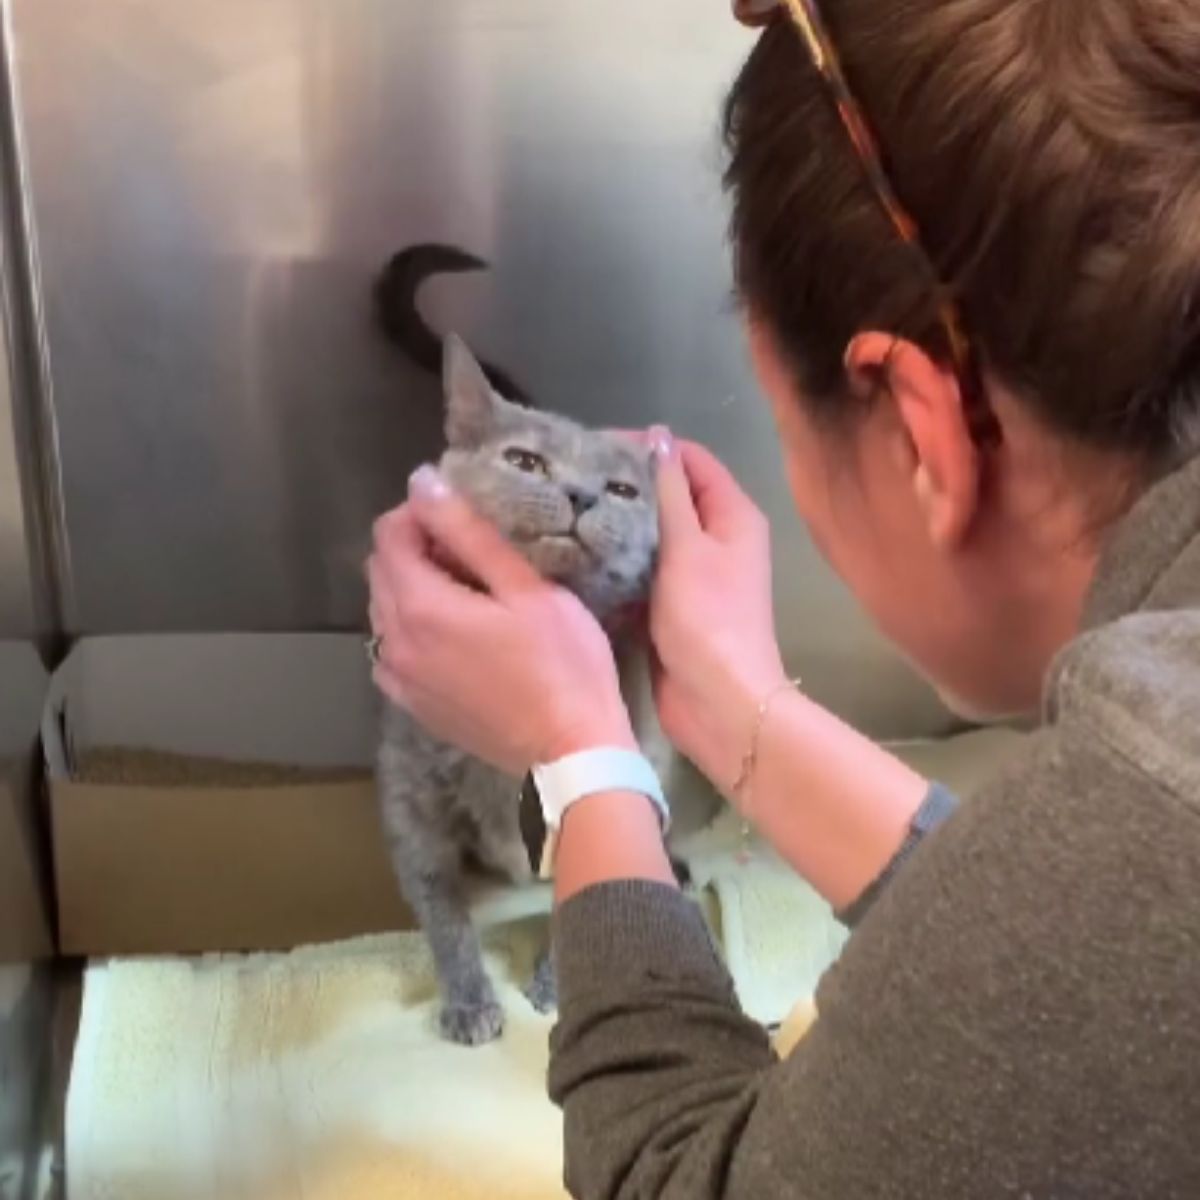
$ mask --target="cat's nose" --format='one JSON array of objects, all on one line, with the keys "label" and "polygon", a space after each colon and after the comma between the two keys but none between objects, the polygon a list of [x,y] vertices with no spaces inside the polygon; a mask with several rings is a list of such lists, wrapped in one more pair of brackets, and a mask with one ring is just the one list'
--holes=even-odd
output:
[{"label": "cat's nose", "polygon": [[576,516],[580,516],[597,504],[598,496],[596,492],[582,487],[572,486],[567,486],[564,490]]}]

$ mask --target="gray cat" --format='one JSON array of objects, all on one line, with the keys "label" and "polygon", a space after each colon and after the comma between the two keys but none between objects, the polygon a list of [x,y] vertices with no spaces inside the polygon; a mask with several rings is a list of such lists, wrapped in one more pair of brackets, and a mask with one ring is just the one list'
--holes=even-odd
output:
[{"label": "gray cat", "polygon": [[[459,338],[446,338],[443,373],[448,447],[439,464],[449,482],[504,533],[539,572],[572,590],[612,634],[629,608],[646,598],[656,558],[658,526],[652,464],[646,449],[613,434],[591,431],[561,416],[532,411],[495,393],[482,369]],[[491,1040],[502,1032],[503,1015],[485,970],[469,910],[472,876],[481,871],[521,884],[533,873],[520,825],[519,796],[522,784],[424,732],[402,709],[385,707],[378,759],[378,781],[384,828],[399,886],[429,939],[442,992],[440,1031],[451,1041],[474,1045]],[[643,748],[662,772],[669,764],[670,751],[656,726],[636,660],[625,657],[623,677]],[[554,972],[548,952],[539,962],[526,994],[541,1012],[555,1004]]]}]

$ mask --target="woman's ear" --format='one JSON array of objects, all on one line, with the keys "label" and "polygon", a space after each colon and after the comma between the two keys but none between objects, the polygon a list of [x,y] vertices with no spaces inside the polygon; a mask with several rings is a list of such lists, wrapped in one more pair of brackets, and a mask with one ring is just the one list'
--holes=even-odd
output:
[{"label": "woman's ear", "polygon": [[982,479],[982,459],[965,420],[960,387],[954,374],[914,343],[880,331],[856,334],[847,347],[844,361],[852,387],[865,393],[884,391],[894,407],[896,422],[896,462],[906,477],[931,543],[941,549],[951,549],[964,539],[977,515]]}]

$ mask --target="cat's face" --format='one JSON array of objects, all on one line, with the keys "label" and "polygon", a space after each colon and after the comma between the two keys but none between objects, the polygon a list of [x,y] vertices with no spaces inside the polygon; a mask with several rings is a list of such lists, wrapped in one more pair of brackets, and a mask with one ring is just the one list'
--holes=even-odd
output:
[{"label": "cat's face", "polygon": [[652,463],[648,451],[616,435],[589,430],[561,416],[536,412],[504,400],[492,391],[474,358],[458,338],[447,338],[445,373],[447,450],[440,465],[448,480],[507,536],[540,573],[572,590],[602,620],[647,595],[659,539]]}]

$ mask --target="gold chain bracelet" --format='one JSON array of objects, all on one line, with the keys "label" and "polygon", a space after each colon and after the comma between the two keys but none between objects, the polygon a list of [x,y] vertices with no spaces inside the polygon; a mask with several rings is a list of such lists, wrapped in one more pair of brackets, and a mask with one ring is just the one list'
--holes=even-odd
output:
[{"label": "gold chain bracelet", "polygon": [[731,794],[735,807],[742,819],[742,847],[741,856],[744,862],[749,856],[749,843],[751,831],[751,785],[757,764],[761,735],[772,705],[779,696],[785,693],[799,690],[802,685],[801,677],[795,677],[771,689],[760,701],[757,707],[748,747],[742,759],[739,773],[731,788]]}]

